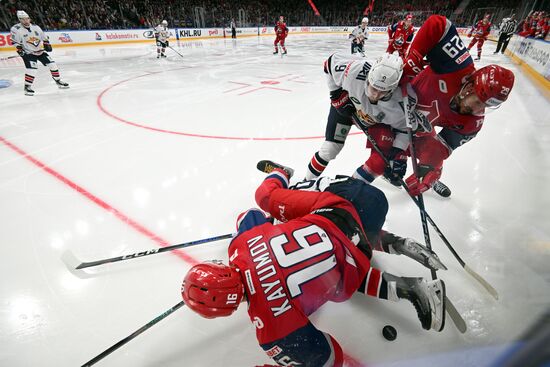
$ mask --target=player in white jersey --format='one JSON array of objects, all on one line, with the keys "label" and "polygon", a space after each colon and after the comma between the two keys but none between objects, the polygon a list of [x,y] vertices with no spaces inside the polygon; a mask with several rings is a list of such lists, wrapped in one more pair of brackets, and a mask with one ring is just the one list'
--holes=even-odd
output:
[{"label": "player in white jersey", "polygon": [[24,93],[30,96],[34,95],[34,91],[32,87],[37,70],[37,62],[39,61],[45,66],[49,67],[52,77],[60,89],[64,89],[69,88],[69,85],[61,80],[59,71],[57,66],[47,52],[52,52],[52,47],[48,38],[39,26],[32,24],[28,15],[25,11],[18,10],[17,15],[20,23],[14,25],[11,29],[11,39],[18,53],[23,59],[26,68],[25,79]]},{"label": "player in white jersey", "polygon": [[[338,155],[344,145],[352,124],[372,136],[390,163],[390,168],[387,168],[384,159],[373,149],[368,160],[356,170],[353,177],[370,183],[377,177],[383,174],[394,184],[405,175],[409,142],[407,134],[402,91],[397,88],[402,75],[403,61],[398,55],[385,54],[372,65],[363,58],[334,54],[325,61],[324,67],[331,98],[331,105],[325,135],[325,139],[319,151],[315,153],[309,164],[306,179],[313,179],[320,176],[330,161]],[[429,124],[420,113],[412,112],[411,121],[413,130],[429,128]],[[416,100],[414,91],[409,86],[408,91],[410,111],[414,111]],[[352,118],[354,114],[358,117],[357,121]],[[370,142],[366,147],[371,147]]]},{"label": "player in white jersey", "polygon": [[351,41],[351,54],[361,53],[364,57],[364,42],[368,39],[369,35],[368,28],[368,21],[369,23],[368,17],[364,17],[360,25],[353,29],[352,33],[348,36]]},{"label": "player in white jersey", "polygon": [[157,58],[166,57],[165,53],[165,49],[169,46],[170,33],[167,27],[168,23],[165,19],[161,23],[154,28],[154,33],[156,41],[157,49]]}]

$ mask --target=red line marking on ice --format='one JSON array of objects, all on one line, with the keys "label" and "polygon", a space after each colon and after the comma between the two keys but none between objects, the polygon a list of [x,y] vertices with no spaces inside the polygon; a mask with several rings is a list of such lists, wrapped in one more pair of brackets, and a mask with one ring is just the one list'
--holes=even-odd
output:
[{"label": "red line marking on ice", "polygon": [[[127,120],[116,115],[103,106],[103,98],[107,92],[108,92],[113,88],[129,81],[154,74],[170,71],[188,68],[190,67],[182,67],[184,68],[169,69],[164,71],[160,71],[152,73],[143,74],[126,79],[113,84],[103,90],[98,96],[96,100],[96,103],[99,109],[108,116],[120,122],[133,126],[156,132],[164,133],[189,137],[224,140],[239,140],[262,141],[287,141],[302,140],[325,139],[324,135],[296,137],[237,137],[189,133],[152,127]],[[350,136],[362,134],[362,132],[349,133]],[[238,82],[230,82],[234,84]]]},{"label": "red line marking on ice", "polygon": [[[0,142],[44,171],[85,197],[92,202],[108,212],[113,214],[120,220],[138,232],[155,242],[159,247],[166,247],[172,244],[155,234],[144,226],[140,224],[109,204],[93,194],[81,186],[77,184],[32,156],[21,149],[1,136],[0,137]],[[197,263],[195,259],[185,253],[177,251],[178,252],[172,252],[181,259],[193,265]]]}]

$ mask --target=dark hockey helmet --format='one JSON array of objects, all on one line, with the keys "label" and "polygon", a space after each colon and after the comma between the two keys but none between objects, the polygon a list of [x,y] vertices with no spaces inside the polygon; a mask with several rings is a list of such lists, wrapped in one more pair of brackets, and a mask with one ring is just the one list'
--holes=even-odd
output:
[{"label": "dark hockey helmet", "polygon": [[188,307],[203,317],[208,318],[213,318],[227,316],[231,315],[238,307],[244,295],[243,285],[239,274],[235,268],[225,265],[219,261],[214,261],[197,264],[190,269],[185,277],[181,291],[182,297]]},{"label": "dark hockey helmet", "polygon": [[506,101],[513,87],[515,78],[513,72],[498,65],[492,64],[475,71],[471,76],[471,80],[473,80],[475,93],[482,102],[488,107],[498,107],[505,101]]}]

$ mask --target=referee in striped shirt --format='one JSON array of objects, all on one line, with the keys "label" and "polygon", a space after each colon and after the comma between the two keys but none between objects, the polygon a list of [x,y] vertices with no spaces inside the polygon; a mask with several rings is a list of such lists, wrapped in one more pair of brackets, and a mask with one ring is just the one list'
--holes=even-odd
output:
[{"label": "referee in striped shirt", "polygon": [[501,52],[503,55],[511,38],[517,27],[517,22],[514,18],[514,13],[508,18],[504,18],[500,26],[499,37],[496,50],[493,54],[497,54],[502,48]]}]

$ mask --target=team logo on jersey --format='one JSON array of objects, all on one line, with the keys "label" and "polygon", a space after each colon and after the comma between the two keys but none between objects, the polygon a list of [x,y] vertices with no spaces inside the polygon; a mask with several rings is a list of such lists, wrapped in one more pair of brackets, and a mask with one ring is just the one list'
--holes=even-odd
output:
[{"label": "team logo on jersey", "polygon": [[402,35],[401,35],[395,39],[394,40],[394,44],[397,46],[402,46],[404,43],[404,39]]},{"label": "team logo on jersey", "polygon": [[430,124],[431,124],[435,123],[438,119],[440,115],[438,104],[438,100],[433,100],[431,104],[432,105],[425,105],[417,104],[417,110],[421,112],[426,117]]},{"label": "team logo on jersey", "polygon": [[377,124],[378,122],[377,120],[368,114],[363,112],[362,110],[358,110],[357,113],[358,117],[359,116],[361,123],[362,123],[367,126],[371,126]]},{"label": "team logo on jersey", "polygon": [[34,47],[38,47],[41,41],[40,38],[34,37],[29,37],[26,42],[34,46]]}]

